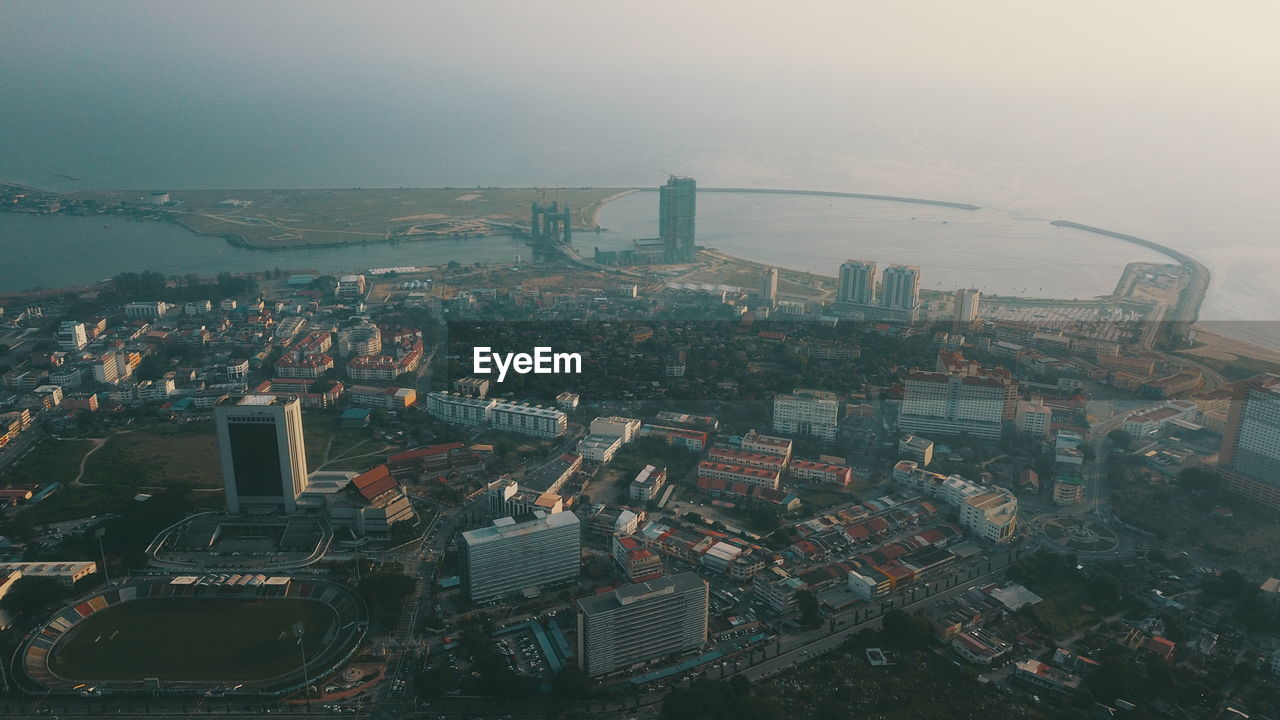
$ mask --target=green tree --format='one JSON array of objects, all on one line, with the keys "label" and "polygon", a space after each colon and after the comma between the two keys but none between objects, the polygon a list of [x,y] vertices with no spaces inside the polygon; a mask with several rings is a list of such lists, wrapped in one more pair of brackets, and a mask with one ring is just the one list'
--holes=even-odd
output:
[{"label": "green tree", "polygon": [[412,578],[397,570],[384,570],[366,576],[359,581],[357,589],[372,613],[385,619],[393,617],[400,612],[405,598],[414,590],[415,583]]},{"label": "green tree", "polygon": [[914,616],[902,610],[893,610],[884,616],[882,633],[886,644],[901,649],[919,649],[927,647],[932,637],[932,629],[928,621],[922,618]]},{"label": "green tree", "polygon": [[819,602],[813,592],[806,589],[798,591],[796,595],[797,608],[800,613],[800,620],[802,624],[812,626],[818,625],[821,621]]},{"label": "green tree", "polygon": [[55,579],[43,577],[21,577],[16,581],[11,589],[0,601],[0,607],[16,616],[38,613],[67,597],[67,590]]},{"label": "green tree", "polygon": [[570,664],[561,669],[552,679],[552,696],[558,700],[567,701],[586,700],[592,695],[592,682],[585,672],[575,664]]},{"label": "green tree", "polygon": [[1108,442],[1113,446],[1127,451],[1131,448],[1133,439],[1132,435],[1127,431],[1118,428],[1109,432],[1107,436]]}]

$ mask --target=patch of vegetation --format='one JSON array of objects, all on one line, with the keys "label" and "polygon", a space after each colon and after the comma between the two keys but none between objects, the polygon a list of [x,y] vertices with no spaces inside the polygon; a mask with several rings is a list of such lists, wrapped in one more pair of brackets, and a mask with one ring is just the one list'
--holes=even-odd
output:
[{"label": "patch of vegetation", "polygon": [[222,485],[221,463],[212,426],[208,423],[179,426],[155,426],[112,435],[101,449],[89,456],[82,481],[87,484],[105,485],[109,484],[136,487],[172,487],[177,486],[218,487]]},{"label": "patch of vegetation", "polygon": [[22,509],[14,521],[28,528],[46,524],[108,513],[119,513],[131,503],[137,490],[125,486],[104,485],[92,486],[82,485],[62,488],[40,502]]},{"label": "patch of vegetation", "polygon": [[46,438],[29,451],[18,463],[7,470],[0,478],[5,484],[42,484],[52,482],[70,483],[75,479],[79,471],[79,465],[85,454],[94,446],[90,440],[62,440]]}]

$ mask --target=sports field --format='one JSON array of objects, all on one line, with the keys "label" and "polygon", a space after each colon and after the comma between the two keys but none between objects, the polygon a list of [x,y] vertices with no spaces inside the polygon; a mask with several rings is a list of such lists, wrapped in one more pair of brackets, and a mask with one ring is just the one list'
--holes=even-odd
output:
[{"label": "sports field", "polygon": [[84,620],[73,633],[56,645],[49,664],[52,672],[68,680],[91,682],[153,678],[172,681],[254,681],[266,679],[301,668],[302,658],[291,628],[302,622],[308,660],[330,640],[325,636],[337,620],[334,610],[321,602],[299,599],[254,600],[198,598],[154,598],[133,601],[104,609]]}]

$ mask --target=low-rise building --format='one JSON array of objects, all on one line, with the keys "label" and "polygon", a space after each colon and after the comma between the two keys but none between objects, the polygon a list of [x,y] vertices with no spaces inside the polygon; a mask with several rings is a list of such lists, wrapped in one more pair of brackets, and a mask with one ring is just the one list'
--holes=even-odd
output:
[{"label": "low-rise building", "polygon": [[621,447],[623,443],[622,437],[591,434],[579,441],[578,446],[578,453],[584,460],[601,464],[611,462],[614,456]]},{"label": "low-rise building", "polygon": [[638,419],[619,417],[597,417],[590,423],[590,434],[601,436],[611,436],[621,438],[623,443],[629,443],[640,433],[641,423]]},{"label": "low-rise building", "polygon": [[641,505],[656,500],[667,480],[667,468],[659,469],[652,465],[646,465],[633,480],[628,490],[630,500]]},{"label": "low-rise building", "polygon": [[428,411],[433,417],[450,423],[475,426],[491,426],[499,430],[541,437],[559,437],[568,431],[568,418],[562,411],[552,408],[515,402],[468,397],[456,393],[430,392],[427,396]]},{"label": "low-rise building", "polygon": [[97,572],[97,563],[90,561],[42,561],[38,562],[6,562],[0,563],[0,575],[6,576],[15,572],[20,572],[22,576],[50,578],[69,588],[86,577]]},{"label": "low-rise building", "polygon": [[697,473],[699,479],[707,479],[722,480],[732,483],[741,483],[751,486],[758,486],[773,489],[778,489],[780,485],[780,470],[768,470],[740,465],[720,463],[713,460],[704,460],[699,463]]},{"label": "low-rise building", "polygon": [[1020,433],[1040,436],[1047,436],[1052,422],[1052,409],[1045,405],[1042,399],[1034,401],[1020,401],[1017,406],[1015,422]]},{"label": "low-rise building", "polygon": [[1083,679],[1079,676],[1051,666],[1041,661],[1033,659],[1026,659],[1015,664],[1013,676],[1015,680],[1033,688],[1050,692],[1062,697],[1069,697],[1075,695],[1082,687]]},{"label": "low-rise building", "polygon": [[808,584],[779,567],[770,566],[755,574],[752,580],[752,594],[775,612],[785,614],[796,609],[799,591],[808,589]]},{"label": "low-rise building", "polygon": [[852,469],[848,466],[802,459],[793,459],[790,465],[789,472],[791,480],[802,483],[833,487],[843,489],[848,487],[852,481]]},{"label": "low-rise building", "polygon": [[1053,495],[1054,503],[1060,506],[1072,505],[1081,502],[1085,499],[1086,489],[1084,482],[1078,477],[1067,475],[1061,475],[1054,478]]},{"label": "low-rise building", "polygon": [[693,452],[701,452],[707,447],[708,437],[707,432],[659,425],[645,424],[641,426],[640,436],[645,437],[655,437],[663,440],[670,445],[682,447]]},{"label": "low-rise building", "polygon": [[415,405],[417,401],[416,391],[412,388],[384,387],[376,387],[355,385],[347,388],[346,395],[351,404],[356,406],[378,408],[395,411],[404,409]]},{"label": "low-rise building", "polygon": [[783,459],[784,464],[790,461],[793,449],[793,441],[788,438],[758,434],[756,430],[752,429],[743,438],[741,444],[743,450],[749,452],[775,455]]},{"label": "low-rise building", "polygon": [[904,458],[915,461],[921,467],[926,467],[933,461],[934,443],[930,440],[915,435],[907,434],[900,438],[898,446],[899,454]]},{"label": "low-rise building", "polygon": [[646,547],[637,539],[627,536],[614,536],[612,546],[612,556],[615,562],[629,582],[644,582],[655,579],[661,576],[663,572],[663,564],[659,555]]}]

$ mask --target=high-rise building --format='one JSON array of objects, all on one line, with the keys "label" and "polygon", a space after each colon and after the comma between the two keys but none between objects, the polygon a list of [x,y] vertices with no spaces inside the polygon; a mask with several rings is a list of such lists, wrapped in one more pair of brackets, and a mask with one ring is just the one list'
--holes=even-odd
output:
[{"label": "high-rise building", "polygon": [[1002,433],[1006,397],[1009,387],[997,377],[967,376],[943,373],[916,372],[905,380],[905,392],[899,416],[899,428],[904,432],[928,435],[957,435],[963,433],[979,438],[998,439]]},{"label": "high-rise building", "polygon": [[262,395],[231,396],[216,405],[214,416],[222,464],[227,511],[231,514],[256,511],[293,513],[297,508],[297,498],[307,487],[307,472],[300,401],[297,397]]},{"label": "high-rise building", "polygon": [[787,434],[804,434],[814,436],[830,442],[835,440],[838,428],[839,410],[839,401],[835,393],[826,391],[798,388],[790,394],[779,394],[774,397],[773,428],[775,432]]},{"label": "high-rise building", "polygon": [[628,668],[640,663],[697,648],[707,641],[709,583],[691,571],[624,586],[607,593],[592,595],[578,600],[578,655],[580,667],[589,675],[597,676]]},{"label": "high-rise building", "polygon": [[973,324],[979,316],[980,312],[981,291],[976,289],[962,289],[956,291],[954,302],[954,322],[959,327],[967,326]]},{"label": "high-rise building", "polygon": [[489,527],[463,532],[459,549],[468,593],[473,602],[485,602],[523,591],[578,579],[581,549],[580,522],[572,512],[547,513],[535,510],[530,516],[499,518]]},{"label": "high-rise building", "polygon": [[1219,464],[1224,473],[1224,489],[1274,509],[1280,509],[1280,374],[1262,374],[1240,382],[1236,385],[1230,405],[1219,456]]},{"label": "high-rise building", "polygon": [[777,304],[778,296],[778,278],[779,276],[777,268],[767,268],[760,274],[759,299],[760,304],[772,308]]},{"label": "high-rise building", "polygon": [[915,266],[891,265],[884,269],[879,297],[881,304],[886,307],[903,310],[913,310],[919,306],[920,268]]},{"label": "high-rise building", "polygon": [[876,278],[877,266],[875,262],[871,262],[849,259],[840,266],[837,300],[843,302],[869,305],[875,303],[876,293]]},{"label": "high-rise building", "polygon": [[691,262],[695,255],[696,181],[692,178],[671,176],[665,185],[660,187],[659,206],[659,234],[664,243],[667,262]]}]

